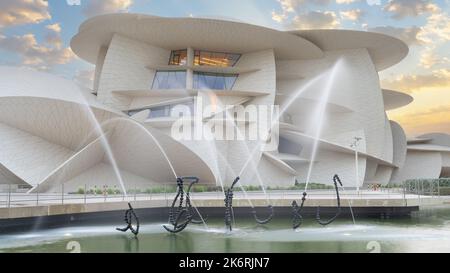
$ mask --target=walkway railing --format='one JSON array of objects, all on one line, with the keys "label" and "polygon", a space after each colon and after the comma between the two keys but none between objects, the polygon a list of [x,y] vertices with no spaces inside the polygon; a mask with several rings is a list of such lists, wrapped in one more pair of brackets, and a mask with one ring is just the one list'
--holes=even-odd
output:
[{"label": "walkway railing", "polygon": [[[15,192],[11,186],[8,186],[6,191],[0,193],[0,207],[27,207],[44,205],[67,204],[79,204],[109,202],[161,200],[168,206],[174,197],[175,193],[169,191],[170,187],[165,188],[164,192],[154,193],[140,193],[136,190],[132,191],[126,196],[121,193],[111,193],[107,191],[94,193],[85,190],[83,193],[75,193],[71,194],[63,193],[63,186],[60,193],[25,193]],[[438,181],[431,182],[418,180],[414,182],[406,182],[402,185],[394,188],[388,187],[365,189],[358,193],[355,189],[340,189],[342,199],[370,199],[374,198],[397,199],[407,200],[417,198],[420,202],[422,198],[441,198],[441,188]],[[282,190],[269,190],[265,193],[262,191],[235,191],[235,199],[265,199],[274,201],[279,200],[292,200],[301,198],[302,190]],[[222,200],[225,194],[220,190],[205,192],[192,192],[191,196],[194,203],[196,198],[207,199]],[[335,192],[330,189],[323,190],[319,189],[308,190],[309,199],[323,199],[335,197]]]}]

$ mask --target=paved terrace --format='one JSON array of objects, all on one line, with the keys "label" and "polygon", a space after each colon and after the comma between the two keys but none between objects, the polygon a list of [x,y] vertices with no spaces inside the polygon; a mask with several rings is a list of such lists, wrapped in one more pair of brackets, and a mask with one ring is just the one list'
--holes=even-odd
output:
[{"label": "paved terrace", "polygon": [[[127,196],[119,195],[48,194],[2,193],[0,197],[0,219],[20,218],[72,214],[123,210],[127,209],[127,202],[131,202],[135,208],[166,208],[170,206],[175,194],[171,193],[147,194],[132,194]],[[437,205],[450,204],[450,197],[446,196],[407,194],[400,190],[390,190],[380,191],[361,191],[359,195],[354,191],[340,191],[341,207],[376,208],[388,207],[393,208],[418,207],[426,205]],[[270,191],[266,193],[260,192],[234,192],[233,206],[237,208],[260,207],[266,207],[269,203],[275,207],[290,207],[293,200],[301,201],[302,191]],[[305,207],[336,207],[336,202],[335,190],[309,190]],[[224,206],[224,196],[222,192],[207,192],[205,193],[191,193],[191,203],[195,206],[201,208],[219,208]]]}]

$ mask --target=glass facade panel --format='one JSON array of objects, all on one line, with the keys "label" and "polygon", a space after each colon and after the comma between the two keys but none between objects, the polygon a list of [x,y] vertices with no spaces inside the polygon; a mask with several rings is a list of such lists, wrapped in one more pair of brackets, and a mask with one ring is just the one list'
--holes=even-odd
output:
[{"label": "glass facade panel", "polygon": [[154,78],[152,86],[152,89],[185,89],[186,87],[186,71],[157,71]]},{"label": "glass facade panel", "polygon": [[194,75],[193,85],[194,89],[204,89],[227,90],[231,90],[238,76],[237,74],[229,74],[211,73],[199,72],[195,72]]},{"label": "glass facade panel", "polygon": [[[145,110],[150,110],[150,112],[147,118],[149,119],[152,118],[172,117],[177,117],[181,115],[186,115],[190,116],[194,115],[195,111],[195,104],[193,99],[189,101],[176,104],[167,105],[141,109],[137,110],[131,110],[126,113],[130,116],[131,116]],[[177,107],[176,113],[172,111],[176,108]]]},{"label": "glass facade panel", "polygon": [[169,65],[186,65],[187,61],[187,50],[185,49],[183,50],[173,50],[171,53],[170,59],[169,61]]},{"label": "glass facade panel", "polygon": [[194,52],[194,65],[205,65],[212,66],[227,67],[231,67],[235,65],[239,59],[241,55],[239,54],[227,53],[215,52],[196,50]]}]

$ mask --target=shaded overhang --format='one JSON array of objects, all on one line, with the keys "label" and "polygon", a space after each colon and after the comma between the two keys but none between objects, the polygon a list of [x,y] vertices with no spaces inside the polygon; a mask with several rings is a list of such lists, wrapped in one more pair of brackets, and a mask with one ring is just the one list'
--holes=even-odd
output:
[{"label": "shaded overhang", "polygon": [[420,144],[429,142],[433,139],[429,138],[410,138],[408,139],[407,140],[407,144]]},{"label": "shaded overhang", "polygon": [[71,48],[79,57],[95,65],[99,49],[104,46],[108,46],[114,34],[122,35],[151,45],[170,50],[182,49],[189,47],[214,51],[236,53],[246,53],[269,49],[273,49],[277,59],[313,59],[323,57],[323,51],[313,43],[299,36],[286,32],[244,23],[202,18],[176,18],[158,17],[140,14],[106,14],[89,19],[80,26],[79,31],[71,40]]},{"label": "shaded overhang", "polygon": [[390,67],[398,63],[406,57],[409,51],[408,46],[402,41],[394,37],[387,35],[378,33],[361,31],[328,29],[322,29],[318,30],[301,30],[289,31],[289,33],[295,34],[310,41],[325,51],[343,50],[363,48],[367,49],[370,56],[377,70],[380,71]]},{"label": "shaded overhang", "polygon": [[412,145],[408,145],[407,148],[408,150],[415,151],[421,151],[440,152],[450,152],[450,147],[446,146],[437,145],[431,144],[416,144]]},{"label": "shaded overhang", "polygon": [[383,98],[384,102],[385,110],[391,110],[395,109],[400,108],[409,104],[414,101],[413,97],[407,94],[397,91],[385,89],[382,89]]}]

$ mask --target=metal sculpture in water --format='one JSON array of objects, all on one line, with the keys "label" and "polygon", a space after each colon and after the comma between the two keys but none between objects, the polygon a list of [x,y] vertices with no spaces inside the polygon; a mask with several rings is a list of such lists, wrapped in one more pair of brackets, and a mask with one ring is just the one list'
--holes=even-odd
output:
[{"label": "metal sculpture in water", "polygon": [[234,219],[234,215],[232,206],[233,194],[233,189],[235,185],[236,185],[240,178],[241,177],[236,177],[232,184],[230,188],[225,191],[225,200],[224,198],[225,206],[225,224],[229,231],[232,231],[232,222]]},{"label": "metal sculpture in water", "polygon": [[331,218],[327,220],[321,220],[320,213],[320,205],[317,209],[316,215],[316,219],[319,224],[324,226],[330,224],[335,220],[337,219],[337,218],[341,213],[341,205],[339,193],[338,182],[342,187],[342,183],[338,175],[334,175],[333,180],[335,188],[337,200],[337,211],[335,215]]},{"label": "metal sculpture in water", "polygon": [[[139,219],[134,211],[134,210],[130,203],[128,203],[129,209],[125,212],[125,216],[124,219],[127,225],[126,227],[122,228],[116,228],[116,230],[123,232],[125,232],[129,230],[136,236],[138,235],[139,231],[140,224],[139,223]],[[136,223],[135,227],[133,227],[133,219]]]},{"label": "metal sculpture in water", "polygon": [[298,229],[296,228],[300,227],[303,222],[303,218],[301,214],[302,210],[303,210],[304,204],[306,200],[307,193],[305,192],[303,192],[302,201],[300,207],[298,205],[296,201],[294,200],[292,203],[293,224],[293,229]]},{"label": "metal sculpture in water", "polygon": [[[180,232],[186,228],[189,223],[202,223],[202,221],[193,219],[193,208],[191,204],[190,197],[190,190],[194,184],[198,183],[199,179],[196,177],[184,177],[180,178],[177,178],[177,193],[175,197],[169,210],[169,222],[173,227],[173,228],[163,225],[166,230],[172,233],[176,233]],[[189,185],[186,192],[184,190],[184,180],[192,180]],[[184,220],[181,224],[180,221],[184,216]],[[178,207],[174,208],[177,202],[178,200]],[[183,198],[186,197],[186,200]]]},{"label": "metal sculpture in water", "polygon": [[270,205],[268,206],[269,212],[269,216],[267,218],[263,219],[262,220],[257,217],[256,211],[253,207],[252,213],[254,217],[256,222],[259,224],[265,224],[269,223],[272,219],[274,215],[274,209],[272,205]]}]

